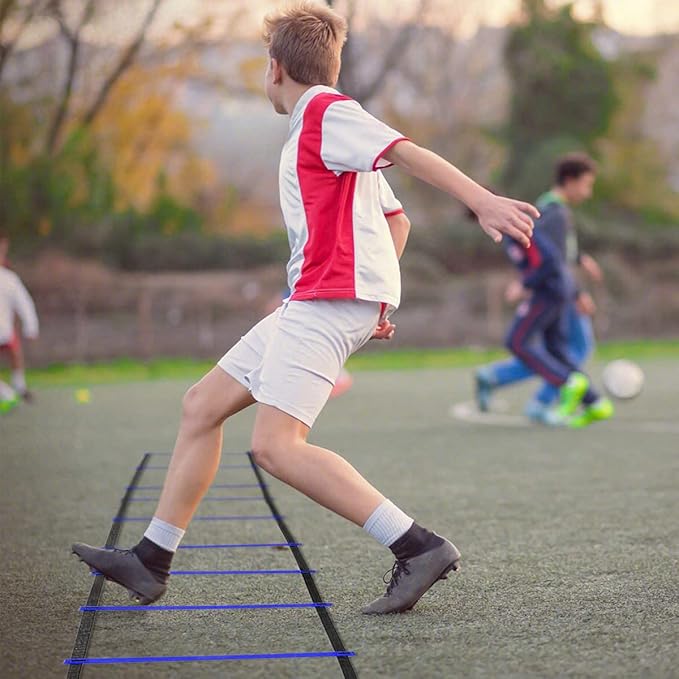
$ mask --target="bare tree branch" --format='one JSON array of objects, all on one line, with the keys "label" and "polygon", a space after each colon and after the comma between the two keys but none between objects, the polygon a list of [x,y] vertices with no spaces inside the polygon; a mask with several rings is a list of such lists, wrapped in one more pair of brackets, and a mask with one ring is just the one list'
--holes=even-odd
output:
[{"label": "bare tree branch", "polygon": [[81,43],[81,31],[91,18],[94,10],[94,0],[88,1],[74,30],[69,27],[63,15],[61,4],[59,0],[52,0],[49,5],[53,17],[59,25],[60,32],[67,42],[69,51],[68,58],[67,72],[58,106],[55,112],[46,140],[46,152],[51,155],[54,151],[61,131],[67,116],[78,66],[79,55]]},{"label": "bare tree branch", "polygon": [[0,0],[0,36],[2,35],[3,27],[6,20],[16,5],[16,0]]},{"label": "bare tree branch", "polygon": [[352,26],[354,23],[356,12],[356,4],[357,6],[356,0],[347,0],[347,4],[346,19],[348,25]]},{"label": "bare tree branch", "polygon": [[151,4],[136,36],[123,52],[117,64],[104,82],[97,95],[93,103],[83,117],[82,123],[85,127],[92,123],[103,107],[113,87],[118,80],[133,63],[146,37],[148,31],[163,0],[154,0]]},{"label": "bare tree branch", "polygon": [[376,95],[381,88],[387,75],[395,68],[408,47],[416,28],[415,24],[409,23],[404,25],[392,42],[382,60],[381,66],[371,81],[366,84],[355,87],[353,97],[360,102],[365,103]]},{"label": "bare tree branch", "polygon": [[0,78],[1,80],[4,68],[17,43],[24,31],[31,22],[37,12],[41,9],[44,4],[44,0],[34,0],[28,3],[16,30],[12,37],[5,38],[3,34],[5,23],[13,11],[18,10],[17,4],[17,0],[2,0],[0,3]]},{"label": "bare tree branch", "polygon": [[[418,26],[418,20],[414,19],[403,24],[398,33],[389,46],[374,77],[367,84],[361,84],[356,75],[356,63],[355,44],[351,37],[351,31],[344,50],[342,71],[340,75],[340,87],[351,97],[364,104],[378,94],[382,88],[386,78],[398,66],[414,36]],[[431,0],[420,0],[413,17],[420,17],[428,10]],[[348,3],[348,13],[347,17],[350,28],[353,21],[356,7],[354,1]],[[328,3],[332,6],[332,2]]]},{"label": "bare tree branch", "polygon": [[0,78],[5,64],[16,43],[17,36],[8,40],[4,40],[4,26],[5,22],[16,5],[16,0],[2,0],[0,3]]}]

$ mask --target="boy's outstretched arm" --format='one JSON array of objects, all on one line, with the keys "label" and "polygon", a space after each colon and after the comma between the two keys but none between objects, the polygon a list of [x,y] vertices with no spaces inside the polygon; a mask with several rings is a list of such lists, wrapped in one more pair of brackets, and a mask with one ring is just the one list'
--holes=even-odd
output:
[{"label": "boy's outstretched arm", "polygon": [[469,207],[477,216],[480,226],[495,242],[500,242],[504,233],[526,247],[529,246],[533,228],[533,218],[539,218],[539,211],[533,206],[524,202],[495,195],[475,182],[440,156],[407,140],[396,143],[382,155],[387,161],[398,166],[408,173],[457,198]]}]

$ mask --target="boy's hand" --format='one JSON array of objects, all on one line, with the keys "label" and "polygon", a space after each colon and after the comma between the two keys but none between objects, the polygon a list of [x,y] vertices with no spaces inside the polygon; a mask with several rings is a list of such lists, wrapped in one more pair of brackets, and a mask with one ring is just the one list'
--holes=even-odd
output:
[{"label": "boy's hand", "polygon": [[527,203],[498,196],[479,185],[455,167],[436,154],[405,139],[395,144],[383,154],[384,159],[409,173],[459,199],[475,213],[482,228],[496,242],[500,242],[503,233],[513,238],[525,247],[529,247],[533,228],[532,219],[541,216],[534,206]]},{"label": "boy's hand", "polygon": [[527,298],[528,294],[521,281],[517,280],[512,280],[505,289],[504,297],[506,302],[510,304],[516,304],[523,299]]},{"label": "boy's hand", "polygon": [[596,305],[593,299],[589,293],[585,292],[580,292],[577,298],[576,303],[576,307],[579,313],[583,315],[592,316],[596,313]]},{"label": "boy's hand", "polygon": [[580,258],[580,266],[593,282],[600,283],[603,281],[603,273],[601,267],[595,259],[589,255],[583,253]]},{"label": "boy's hand", "polygon": [[476,214],[481,228],[498,244],[502,239],[504,233],[526,247],[530,247],[530,240],[533,230],[533,218],[537,218],[541,215],[536,208],[528,203],[495,195],[487,191],[479,203],[470,207]]},{"label": "boy's hand", "polygon": [[396,326],[386,319],[379,321],[375,331],[370,339],[388,340],[392,339],[395,333]]}]

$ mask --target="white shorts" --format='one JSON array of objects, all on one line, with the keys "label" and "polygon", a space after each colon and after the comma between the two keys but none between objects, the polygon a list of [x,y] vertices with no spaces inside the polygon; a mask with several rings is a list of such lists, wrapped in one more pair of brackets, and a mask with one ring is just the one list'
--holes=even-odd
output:
[{"label": "white shorts", "polygon": [[332,299],[287,302],[252,328],[218,363],[222,369],[249,389],[256,401],[276,407],[311,427],[322,409],[347,358],[369,340],[377,325],[381,310],[380,303],[358,300]]}]

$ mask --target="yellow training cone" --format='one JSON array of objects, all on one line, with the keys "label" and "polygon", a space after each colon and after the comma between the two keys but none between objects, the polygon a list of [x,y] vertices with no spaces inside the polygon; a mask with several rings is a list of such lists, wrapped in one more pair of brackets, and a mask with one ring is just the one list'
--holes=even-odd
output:
[{"label": "yellow training cone", "polygon": [[91,399],[91,395],[90,390],[86,388],[82,388],[75,391],[75,397],[77,402],[83,404],[89,403]]}]

